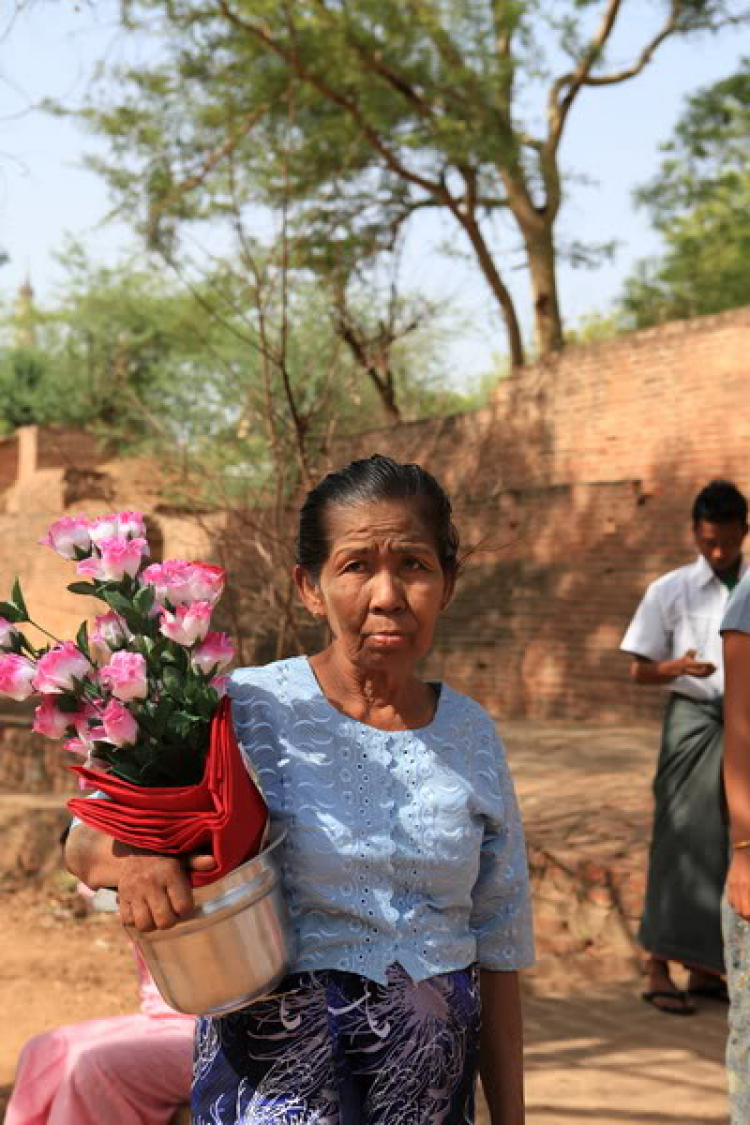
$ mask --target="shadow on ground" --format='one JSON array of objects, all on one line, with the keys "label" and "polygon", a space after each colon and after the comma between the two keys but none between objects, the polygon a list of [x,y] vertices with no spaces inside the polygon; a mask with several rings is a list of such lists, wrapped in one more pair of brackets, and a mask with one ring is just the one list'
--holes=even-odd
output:
[{"label": "shadow on ground", "polygon": [[641,1001],[635,989],[611,987],[605,990],[563,997],[529,996],[526,1003],[528,1125],[565,1125],[572,1121],[595,1125],[617,1125],[624,1121],[639,1125],[710,1125],[727,1122],[724,1065],[726,1030],[726,1007],[707,1001],[692,1018],[674,1017],[660,1014]]}]

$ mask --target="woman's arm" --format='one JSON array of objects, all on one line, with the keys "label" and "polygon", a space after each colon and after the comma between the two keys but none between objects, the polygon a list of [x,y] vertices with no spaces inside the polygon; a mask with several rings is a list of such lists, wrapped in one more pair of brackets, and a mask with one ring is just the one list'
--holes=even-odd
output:
[{"label": "woman's arm", "polygon": [[216,865],[211,855],[188,856],[184,867],[178,858],[139,850],[119,842],[105,834],[84,824],[79,824],[70,830],[65,846],[65,859],[69,870],[90,888],[111,887],[118,889],[120,915],[122,922],[144,932],[156,929],[168,929],[192,911],[194,903],[187,870],[208,871]]},{"label": "woman's arm", "polygon": [[522,1014],[518,973],[514,971],[500,972],[481,969],[480,976],[481,1008],[480,1071],[484,1093],[489,1107],[491,1125],[524,1125],[525,1117],[523,1074],[523,1037]]},{"label": "woman's arm", "polygon": [[[750,634],[731,630],[725,632],[723,636],[725,677],[724,721],[725,725],[724,780],[730,819],[730,834],[733,843],[750,840]],[[750,921],[750,847],[733,851],[727,882],[728,899],[734,910],[744,918]]]}]

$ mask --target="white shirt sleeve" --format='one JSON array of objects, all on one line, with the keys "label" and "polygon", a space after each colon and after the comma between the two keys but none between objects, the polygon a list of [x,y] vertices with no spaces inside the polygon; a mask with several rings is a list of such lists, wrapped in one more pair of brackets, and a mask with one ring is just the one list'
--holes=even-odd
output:
[{"label": "white shirt sleeve", "polygon": [[656,661],[668,660],[672,657],[673,642],[672,633],[666,624],[659,588],[655,583],[649,586],[627,630],[620,647],[624,652]]}]

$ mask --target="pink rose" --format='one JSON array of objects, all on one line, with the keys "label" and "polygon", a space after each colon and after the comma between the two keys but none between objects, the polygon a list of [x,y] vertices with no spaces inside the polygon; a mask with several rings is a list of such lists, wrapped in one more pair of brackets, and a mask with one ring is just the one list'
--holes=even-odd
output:
[{"label": "pink rose", "polygon": [[148,695],[147,666],[145,658],[139,654],[122,650],[114,653],[109,663],[100,671],[100,679],[103,685],[108,688],[115,697],[123,701],[144,698]]},{"label": "pink rose", "polygon": [[191,652],[191,664],[206,675],[211,675],[226,667],[234,658],[235,653],[234,646],[228,635],[224,633],[213,632],[207,634],[204,640]]},{"label": "pink rose", "polygon": [[191,564],[181,559],[174,559],[150,566],[144,570],[141,576],[142,581],[153,585],[155,589],[155,599],[157,603],[162,604],[168,600],[172,605],[186,604],[193,600],[190,592],[189,583],[191,572]]},{"label": "pink rose", "polygon": [[94,626],[89,642],[90,650],[95,661],[99,664],[108,663],[113,651],[124,646],[131,639],[132,634],[123,618],[113,610],[108,613],[96,616]]},{"label": "pink rose", "polygon": [[23,701],[33,694],[33,682],[38,668],[28,658],[14,654],[0,655],[0,695],[6,696],[17,701]]},{"label": "pink rose", "polygon": [[137,741],[139,732],[138,724],[130,712],[119,700],[114,699],[109,702],[102,715],[102,723],[104,730],[104,736],[106,740],[116,746],[132,745]]},{"label": "pink rose", "polygon": [[43,699],[40,705],[36,708],[33,726],[33,731],[51,739],[59,739],[65,736],[69,728],[73,723],[73,714],[61,711],[56,705],[53,698],[48,696]]},{"label": "pink rose", "polygon": [[124,576],[135,577],[142,563],[143,557],[148,554],[148,543],[144,538],[130,539],[122,537],[102,538],[97,545],[101,553],[99,557],[95,555],[79,562],[77,570],[80,575],[102,581],[121,581]]},{"label": "pink rose", "polygon": [[173,606],[200,601],[209,601],[213,606],[222,593],[225,579],[225,572],[220,568],[201,563],[192,563],[182,559],[174,559],[150,566],[144,570],[141,576],[142,581],[154,585],[156,602],[162,604],[168,601]]},{"label": "pink rose", "polygon": [[[78,738],[74,738],[65,742],[63,746],[63,750],[83,757],[88,758],[91,748],[91,744],[85,742]],[[89,783],[83,783],[80,788],[90,788]]]},{"label": "pink rose", "polygon": [[43,545],[49,546],[63,557],[70,559],[75,559],[78,551],[89,552],[92,546],[88,520],[83,517],[64,517],[51,525],[45,537],[39,541]]},{"label": "pink rose", "polygon": [[89,531],[92,542],[97,546],[103,539],[119,536],[119,527],[117,515],[110,515],[99,517],[89,522]]},{"label": "pink rose", "polygon": [[13,637],[18,634],[18,631],[14,624],[8,621],[4,618],[0,616],[0,647],[8,645],[11,643]]},{"label": "pink rose", "polygon": [[146,526],[142,513],[135,511],[128,511],[117,514],[118,535],[129,537],[133,539],[142,538],[146,538]]},{"label": "pink rose", "polygon": [[192,598],[197,601],[209,601],[212,605],[216,603],[223,592],[226,576],[225,571],[220,567],[198,562],[191,563],[191,571],[189,579],[189,585]]},{"label": "pink rose", "polygon": [[226,675],[219,675],[214,677],[210,681],[210,687],[212,687],[220,697],[224,697],[226,695],[229,677]]},{"label": "pink rose", "polygon": [[203,639],[207,633],[213,608],[210,603],[206,601],[192,603],[188,605],[178,605],[174,613],[165,610],[160,617],[160,632],[169,639],[181,645],[190,646]]},{"label": "pink rose", "polygon": [[97,518],[89,523],[91,539],[97,546],[101,545],[102,540],[109,538],[145,538],[146,534],[145,522],[141,513],[133,510]]},{"label": "pink rose", "polygon": [[73,642],[68,641],[51,650],[39,660],[33,684],[35,690],[47,694],[53,694],[73,690],[75,686],[74,681],[81,681],[94,670],[91,664]]}]

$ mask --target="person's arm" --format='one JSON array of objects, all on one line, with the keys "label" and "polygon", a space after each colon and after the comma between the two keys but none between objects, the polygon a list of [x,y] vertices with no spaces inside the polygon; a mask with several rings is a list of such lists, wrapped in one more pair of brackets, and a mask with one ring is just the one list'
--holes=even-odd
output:
[{"label": "person's arm", "polygon": [[[727,631],[723,633],[725,678],[724,720],[724,781],[730,820],[730,835],[733,843],[750,840],[750,634],[737,631]],[[750,921],[750,848],[741,848],[733,852],[727,880],[727,890],[729,901],[734,910],[744,918]]]},{"label": "person's arm", "polygon": [[525,1117],[523,1070],[523,1037],[522,1014],[518,973],[513,971],[506,972],[481,969],[480,974],[481,1008],[480,1069],[482,1085],[489,1109],[491,1125],[524,1125]]},{"label": "person's arm", "polygon": [[699,678],[705,678],[713,674],[716,670],[716,666],[710,663],[696,660],[696,650],[688,650],[682,657],[668,660],[652,660],[634,653],[630,668],[631,677],[637,684],[660,686],[666,685],[683,675]]},{"label": "person's arm", "polygon": [[178,858],[139,850],[119,842],[105,834],[84,824],[78,824],[69,832],[65,847],[65,858],[68,869],[86,885],[94,890],[104,887],[117,888],[121,921],[143,932],[170,928],[192,911],[194,903],[187,870],[208,871],[216,865],[211,855],[198,855],[187,857],[185,866]]}]

